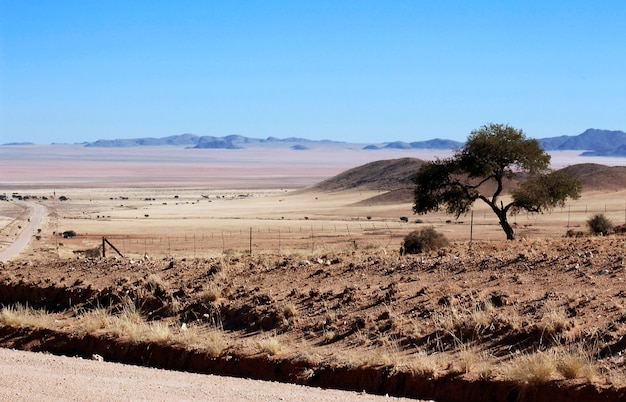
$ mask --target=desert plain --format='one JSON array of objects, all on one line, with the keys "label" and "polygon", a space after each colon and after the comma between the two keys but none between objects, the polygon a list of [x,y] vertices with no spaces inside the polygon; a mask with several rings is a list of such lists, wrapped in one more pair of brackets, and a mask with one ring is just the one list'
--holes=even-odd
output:
[{"label": "desert plain", "polygon": [[[45,217],[24,251],[0,264],[1,304],[0,345],[194,372],[231,375],[442,401],[465,400],[619,400],[626,396],[626,365],[621,352],[626,349],[625,235],[590,236],[585,221],[600,212],[620,226],[626,219],[626,187],[605,177],[576,200],[543,214],[513,216],[518,240],[508,243],[492,212],[478,203],[470,216],[454,217],[442,213],[414,216],[410,200],[368,202],[385,191],[356,185],[338,191],[324,191],[311,187],[348,169],[377,160],[410,157],[425,159],[449,156],[450,150],[367,150],[330,144],[306,151],[288,149],[194,150],[174,147],[86,148],[79,145],[0,146],[0,192],[8,198],[0,203],[0,253],[13,243],[29,223],[34,203],[45,208]],[[399,255],[400,244],[409,231],[432,226],[451,242],[441,250],[415,255]],[[572,152],[553,153],[553,168],[592,162],[612,166],[625,165],[624,159],[581,158]],[[581,232],[579,237],[565,237],[566,232]]]}]

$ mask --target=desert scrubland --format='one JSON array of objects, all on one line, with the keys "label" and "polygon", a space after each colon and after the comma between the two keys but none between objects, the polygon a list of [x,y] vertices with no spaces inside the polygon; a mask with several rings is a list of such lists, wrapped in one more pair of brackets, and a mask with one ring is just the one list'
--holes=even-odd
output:
[{"label": "desert scrubland", "polygon": [[[306,187],[355,166],[374,160],[410,156],[428,159],[435,155],[401,150],[368,151],[332,148],[308,151],[279,150],[89,149],[72,146],[38,146],[19,152],[0,147],[3,190],[11,200],[0,202],[0,251],[15,239],[29,219],[29,203],[43,204],[49,213],[25,251],[1,265],[3,311],[0,343],[6,346],[84,356],[97,354],[108,360],[195,371],[217,373],[440,400],[479,400],[487,394],[494,400],[613,400],[625,397],[626,373],[622,351],[626,349],[625,235],[565,237],[566,231],[587,232],[586,222],[594,213],[603,213],[618,225],[626,220],[626,190],[609,186],[604,190],[584,191],[582,197],[546,214],[513,216],[518,240],[508,243],[493,214],[478,203],[472,216],[456,218],[444,214],[412,215],[410,200],[387,203],[363,202],[381,192],[363,189],[329,192],[312,191]],[[402,256],[398,253],[403,237],[414,229],[432,226],[452,242],[437,252]],[[555,168],[590,161],[561,152],[552,156]],[[106,258],[97,254],[105,237],[123,256],[106,244]],[[617,166],[624,160],[600,159],[600,163]],[[63,239],[60,233],[73,230],[77,236]],[[13,192],[28,199],[13,199]]]}]

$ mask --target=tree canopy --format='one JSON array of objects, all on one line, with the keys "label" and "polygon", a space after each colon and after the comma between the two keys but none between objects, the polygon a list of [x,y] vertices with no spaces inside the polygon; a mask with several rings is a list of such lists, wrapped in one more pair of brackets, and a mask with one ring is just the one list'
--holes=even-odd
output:
[{"label": "tree canopy", "polygon": [[[568,198],[579,198],[582,187],[581,183],[573,177],[561,172],[553,172],[549,169],[550,155],[545,152],[537,140],[527,138],[522,131],[507,125],[491,123],[471,132],[465,144],[454,152],[452,157],[424,163],[414,176],[413,181],[415,185],[413,209],[415,213],[424,214],[444,209],[447,213],[459,216],[470,211],[475,201],[480,199],[486,203],[498,217],[501,226],[509,240],[513,240],[515,235],[507,217],[510,212],[524,211],[539,213],[556,206],[562,206]],[[505,205],[501,199],[507,181],[513,179],[516,174],[526,176],[511,192],[512,201]]]}]

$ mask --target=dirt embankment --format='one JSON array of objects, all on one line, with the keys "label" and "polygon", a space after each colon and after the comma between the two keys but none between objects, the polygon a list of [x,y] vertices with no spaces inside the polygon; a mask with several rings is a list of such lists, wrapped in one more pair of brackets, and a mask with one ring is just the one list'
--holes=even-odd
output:
[{"label": "dirt embankment", "polygon": [[[234,255],[202,260],[83,258],[53,261],[22,261],[3,264],[0,279],[0,303],[6,306],[20,303],[47,310],[48,324],[5,324],[0,330],[0,345],[81,356],[101,355],[106,360],[209,373],[217,373],[318,386],[449,401],[483,400],[486,394],[494,400],[614,400],[625,396],[625,365],[619,354],[626,349],[626,295],[623,291],[626,243],[623,236],[473,244],[455,244],[434,254],[401,257],[389,250],[351,250],[316,256]],[[576,351],[585,351],[589,365],[573,373],[562,369],[564,355],[577,357]],[[219,348],[208,350],[209,342],[188,337],[215,328],[223,341]],[[134,326],[114,330],[112,321],[130,310]],[[529,358],[540,359],[549,368],[542,376],[534,372]],[[133,335],[133,328],[148,324],[150,335]],[[93,314],[107,318],[93,325]],[[170,331],[155,338],[155,331]]]}]

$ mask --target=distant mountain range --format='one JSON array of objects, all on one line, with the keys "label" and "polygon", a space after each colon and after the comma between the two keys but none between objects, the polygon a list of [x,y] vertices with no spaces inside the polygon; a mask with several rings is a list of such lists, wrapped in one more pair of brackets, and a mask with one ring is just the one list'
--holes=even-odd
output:
[{"label": "distant mountain range", "polygon": [[[88,147],[125,147],[174,145],[197,149],[239,149],[263,145],[281,144],[291,147],[291,149],[305,151],[321,144],[351,145],[343,142],[327,140],[313,140],[292,137],[283,139],[269,137],[265,139],[253,138],[237,135],[230,135],[222,137],[208,136],[200,136],[193,134],[183,134],[160,138],[148,138],[101,140],[84,144]],[[589,129],[579,135],[537,139],[546,151],[561,150],[580,150],[584,156],[613,156],[626,157],[626,133],[622,131],[616,131],[593,129]],[[389,149],[450,149],[462,146],[463,142],[441,139],[433,139],[428,141],[407,142],[397,141],[365,145],[362,149],[368,150]]]},{"label": "distant mountain range", "polygon": [[265,139],[254,138],[237,135],[230,135],[222,137],[208,136],[200,136],[193,134],[183,134],[159,138],[116,139],[114,140],[99,140],[85,144],[86,147],[126,147],[149,146],[163,146],[168,145],[181,146],[185,146],[196,149],[242,149],[251,146],[263,144],[283,143],[291,145],[292,149],[299,150],[305,150],[310,148],[306,144],[341,144],[341,142],[326,140],[311,140],[303,138],[292,137],[281,139],[274,137],[269,137]]},{"label": "distant mountain range", "polygon": [[593,129],[589,129],[577,136],[564,136],[549,138],[539,139],[539,141],[546,151],[557,150],[582,150],[581,156],[626,156],[626,133],[621,131],[616,131]]}]

